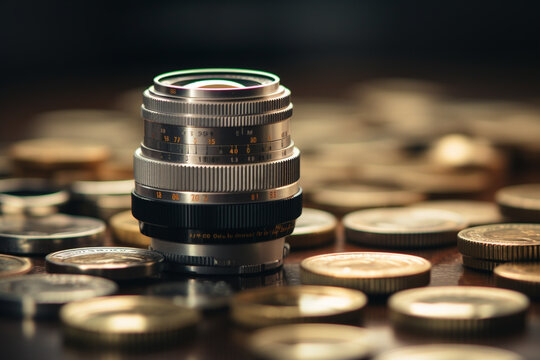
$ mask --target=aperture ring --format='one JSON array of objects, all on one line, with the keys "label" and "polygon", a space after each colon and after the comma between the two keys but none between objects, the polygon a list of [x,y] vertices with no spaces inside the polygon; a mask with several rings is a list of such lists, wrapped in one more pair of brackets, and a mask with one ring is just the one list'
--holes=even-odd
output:
[{"label": "aperture ring", "polygon": [[298,218],[302,210],[302,190],[300,189],[296,195],[288,199],[251,203],[209,204],[186,204],[147,198],[141,196],[134,192],[132,194],[132,212],[134,217],[143,222],[159,225],[179,228],[202,229],[226,229],[255,228],[284,223]]},{"label": "aperture ring", "polygon": [[228,165],[190,165],[156,160],[143,156],[140,147],[134,153],[134,178],[136,182],[143,185],[166,190],[204,192],[232,192],[251,191],[275,188],[285,186],[298,181],[300,174],[300,151],[295,147],[292,155],[280,160],[263,163]]}]

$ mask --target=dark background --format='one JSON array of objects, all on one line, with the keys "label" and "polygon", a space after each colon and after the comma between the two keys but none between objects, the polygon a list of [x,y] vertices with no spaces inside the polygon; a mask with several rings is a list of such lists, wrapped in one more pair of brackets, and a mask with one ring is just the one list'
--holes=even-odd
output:
[{"label": "dark background", "polygon": [[310,87],[380,76],[417,76],[449,81],[465,78],[475,83],[504,81],[509,80],[529,88],[539,80],[540,36],[537,6],[533,2],[507,1],[394,1],[369,0],[359,1],[215,1],[36,1],[4,0],[0,6],[0,33],[2,74],[1,85],[6,89],[32,88],[51,89],[67,82],[98,83],[115,87],[120,83],[126,86],[146,85],[152,77],[161,72],[187,68],[212,67],[230,67],[253,68],[270,71],[309,83]]}]

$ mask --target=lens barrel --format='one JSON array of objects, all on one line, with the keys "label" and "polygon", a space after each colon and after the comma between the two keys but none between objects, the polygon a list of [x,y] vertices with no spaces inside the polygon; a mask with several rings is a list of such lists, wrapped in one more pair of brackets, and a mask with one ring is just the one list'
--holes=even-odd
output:
[{"label": "lens barrel", "polygon": [[282,264],[285,250],[284,237],[293,232],[295,219],[300,216],[302,208],[302,191],[298,183],[300,172],[300,153],[291,139],[289,123],[293,111],[289,90],[281,85],[278,76],[265,72],[236,69],[200,69],[171,72],[157,76],[153,85],[143,92],[142,116],[144,121],[144,140],[134,155],[135,188],[132,194],[132,213],[139,220],[142,233],[152,238],[151,248],[165,256],[169,270],[201,274],[247,274],[264,272],[279,268]]}]

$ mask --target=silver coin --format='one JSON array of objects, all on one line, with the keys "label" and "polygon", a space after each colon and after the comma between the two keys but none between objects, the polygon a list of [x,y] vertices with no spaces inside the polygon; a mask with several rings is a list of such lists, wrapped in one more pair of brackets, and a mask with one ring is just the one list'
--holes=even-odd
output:
[{"label": "silver coin", "polygon": [[97,219],[58,214],[41,217],[5,216],[0,216],[0,252],[4,253],[19,254],[46,254],[60,250],[84,246],[95,246],[101,244],[106,227],[104,222]]},{"label": "silver coin", "polygon": [[43,179],[34,179],[12,178],[0,180],[0,214],[22,214],[42,216],[57,213],[61,207],[66,205],[69,199],[69,195],[67,191],[59,188],[48,181]]},{"label": "silver coin", "polygon": [[26,273],[32,269],[32,265],[29,259],[7,255],[0,254],[0,278],[11,276],[20,275]]},{"label": "silver coin", "polygon": [[84,275],[58,274],[33,274],[35,275],[18,276],[0,280],[0,312],[7,315],[22,317],[44,317],[56,315],[61,305],[73,301],[81,300],[99,296],[105,296],[116,292],[117,288],[116,284],[109,280],[97,277]]},{"label": "silver coin", "polygon": [[147,295],[152,295],[172,298],[173,302],[179,305],[202,310],[216,310],[228,307],[233,293],[232,289],[225,281],[219,281],[215,282],[209,280],[189,279],[182,282],[173,282],[158,284],[150,287],[147,291]]},{"label": "silver coin", "polygon": [[155,276],[160,272],[164,257],[160,254],[156,252],[144,249],[124,247],[87,247],[64,250],[52,253],[45,256],[47,272],[82,274],[100,276],[116,280],[122,280],[137,279]]}]

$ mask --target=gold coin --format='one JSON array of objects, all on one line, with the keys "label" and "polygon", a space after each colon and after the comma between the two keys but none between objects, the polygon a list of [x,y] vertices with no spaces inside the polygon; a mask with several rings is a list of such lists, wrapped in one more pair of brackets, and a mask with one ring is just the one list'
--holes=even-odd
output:
[{"label": "gold coin", "polygon": [[291,324],[287,325],[275,326],[258,330],[249,338],[248,346],[255,357],[272,360],[280,360],[284,359],[293,360],[347,360],[363,358],[370,355],[375,349],[376,339],[369,330],[353,326],[330,324]]},{"label": "gold coin", "polygon": [[506,263],[498,266],[493,270],[497,286],[516,290],[522,292],[534,298],[540,298],[540,263]]},{"label": "gold coin", "polygon": [[200,318],[198,313],[194,310],[179,306],[167,299],[145,296],[108,296],[73,302],[63,306],[60,312],[60,317],[64,327],[66,337],[72,340],[88,343],[96,343],[104,345],[123,346],[136,346],[153,345],[179,341],[184,337],[192,333],[196,324]]},{"label": "gold coin", "polygon": [[409,205],[423,200],[424,196],[418,193],[394,187],[386,186],[364,185],[356,185],[349,184],[345,185],[336,185],[328,186],[315,190],[313,194],[311,200],[318,205],[333,212],[341,214],[360,209],[394,206],[400,206]]},{"label": "gold coin", "polygon": [[491,272],[497,266],[504,263],[500,261],[488,260],[477,258],[471,257],[466,255],[462,255],[462,260],[463,266],[476,270],[485,271]]},{"label": "gold coin", "polygon": [[502,221],[502,217],[495,203],[485,201],[463,200],[432,200],[413,204],[412,208],[435,209],[450,211],[461,214],[470,226],[498,223]]},{"label": "gold coin", "polygon": [[489,260],[506,261],[517,261],[536,260],[540,259],[540,224],[494,224],[468,228],[458,233],[458,250],[463,254],[472,257]]},{"label": "gold coin", "polygon": [[364,245],[380,247],[417,248],[455,244],[458,231],[466,227],[467,223],[461,215],[449,211],[430,209],[400,208],[382,208],[378,209],[362,210],[350,213],[343,218],[343,223],[347,240]]},{"label": "gold coin", "polygon": [[373,360],[461,360],[465,359],[484,360],[525,360],[520,355],[506,350],[493,347],[475,345],[453,344],[433,344],[431,345],[421,345],[404,347],[384,352],[374,358]]},{"label": "gold coin", "polygon": [[502,188],[496,194],[496,200],[500,207],[502,213],[510,219],[515,221],[530,222],[540,222],[540,184],[522,184],[524,185],[519,185]]},{"label": "gold coin", "polygon": [[110,225],[115,240],[122,244],[144,248],[148,248],[152,239],[140,233],[138,220],[133,217],[131,210],[127,210],[110,217]]},{"label": "gold coin", "polygon": [[393,253],[373,252],[348,252],[319,255],[307,258],[302,261],[300,265],[301,280],[303,284],[332,285],[354,288],[371,295],[382,295],[413,287],[425,286],[429,284],[431,263],[423,258],[417,256]]},{"label": "gold coin", "polygon": [[104,145],[77,140],[61,139],[37,139],[21,141],[13,145],[11,149],[11,156],[16,166],[23,168],[28,168],[40,170],[57,170],[75,168],[83,168],[96,167],[104,162],[109,158],[110,154],[109,148]]},{"label": "gold coin", "polygon": [[292,249],[310,247],[316,246],[330,242],[335,238],[335,233],[337,225],[337,221],[336,217],[329,213],[324,211],[308,208],[303,208],[301,216],[297,219],[293,233],[287,237],[286,241],[289,243]]},{"label": "gold coin", "polygon": [[322,286],[285,286],[281,287],[270,287],[246,290],[235,295],[232,302],[232,317],[236,323],[249,327],[258,327],[290,323],[319,322],[342,323],[354,323],[358,322],[361,311],[367,303],[367,297],[360,291],[336,287]]},{"label": "gold coin", "polygon": [[0,254],[0,278],[24,274],[30,271],[32,267],[30,260],[26,258]]},{"label": "gold coin", "polygon": [[475,335],[483,333],[492,333],[515,330],[525,326],[525,315],[530,303],[526,296],[518,292],[504,289],[485,287],[461,286],[438,286],[405,290],[392,295],[389,299],[388,304],[391,311],[390,318],[397,327],[432,333],[437,333],[451,335]]}]

